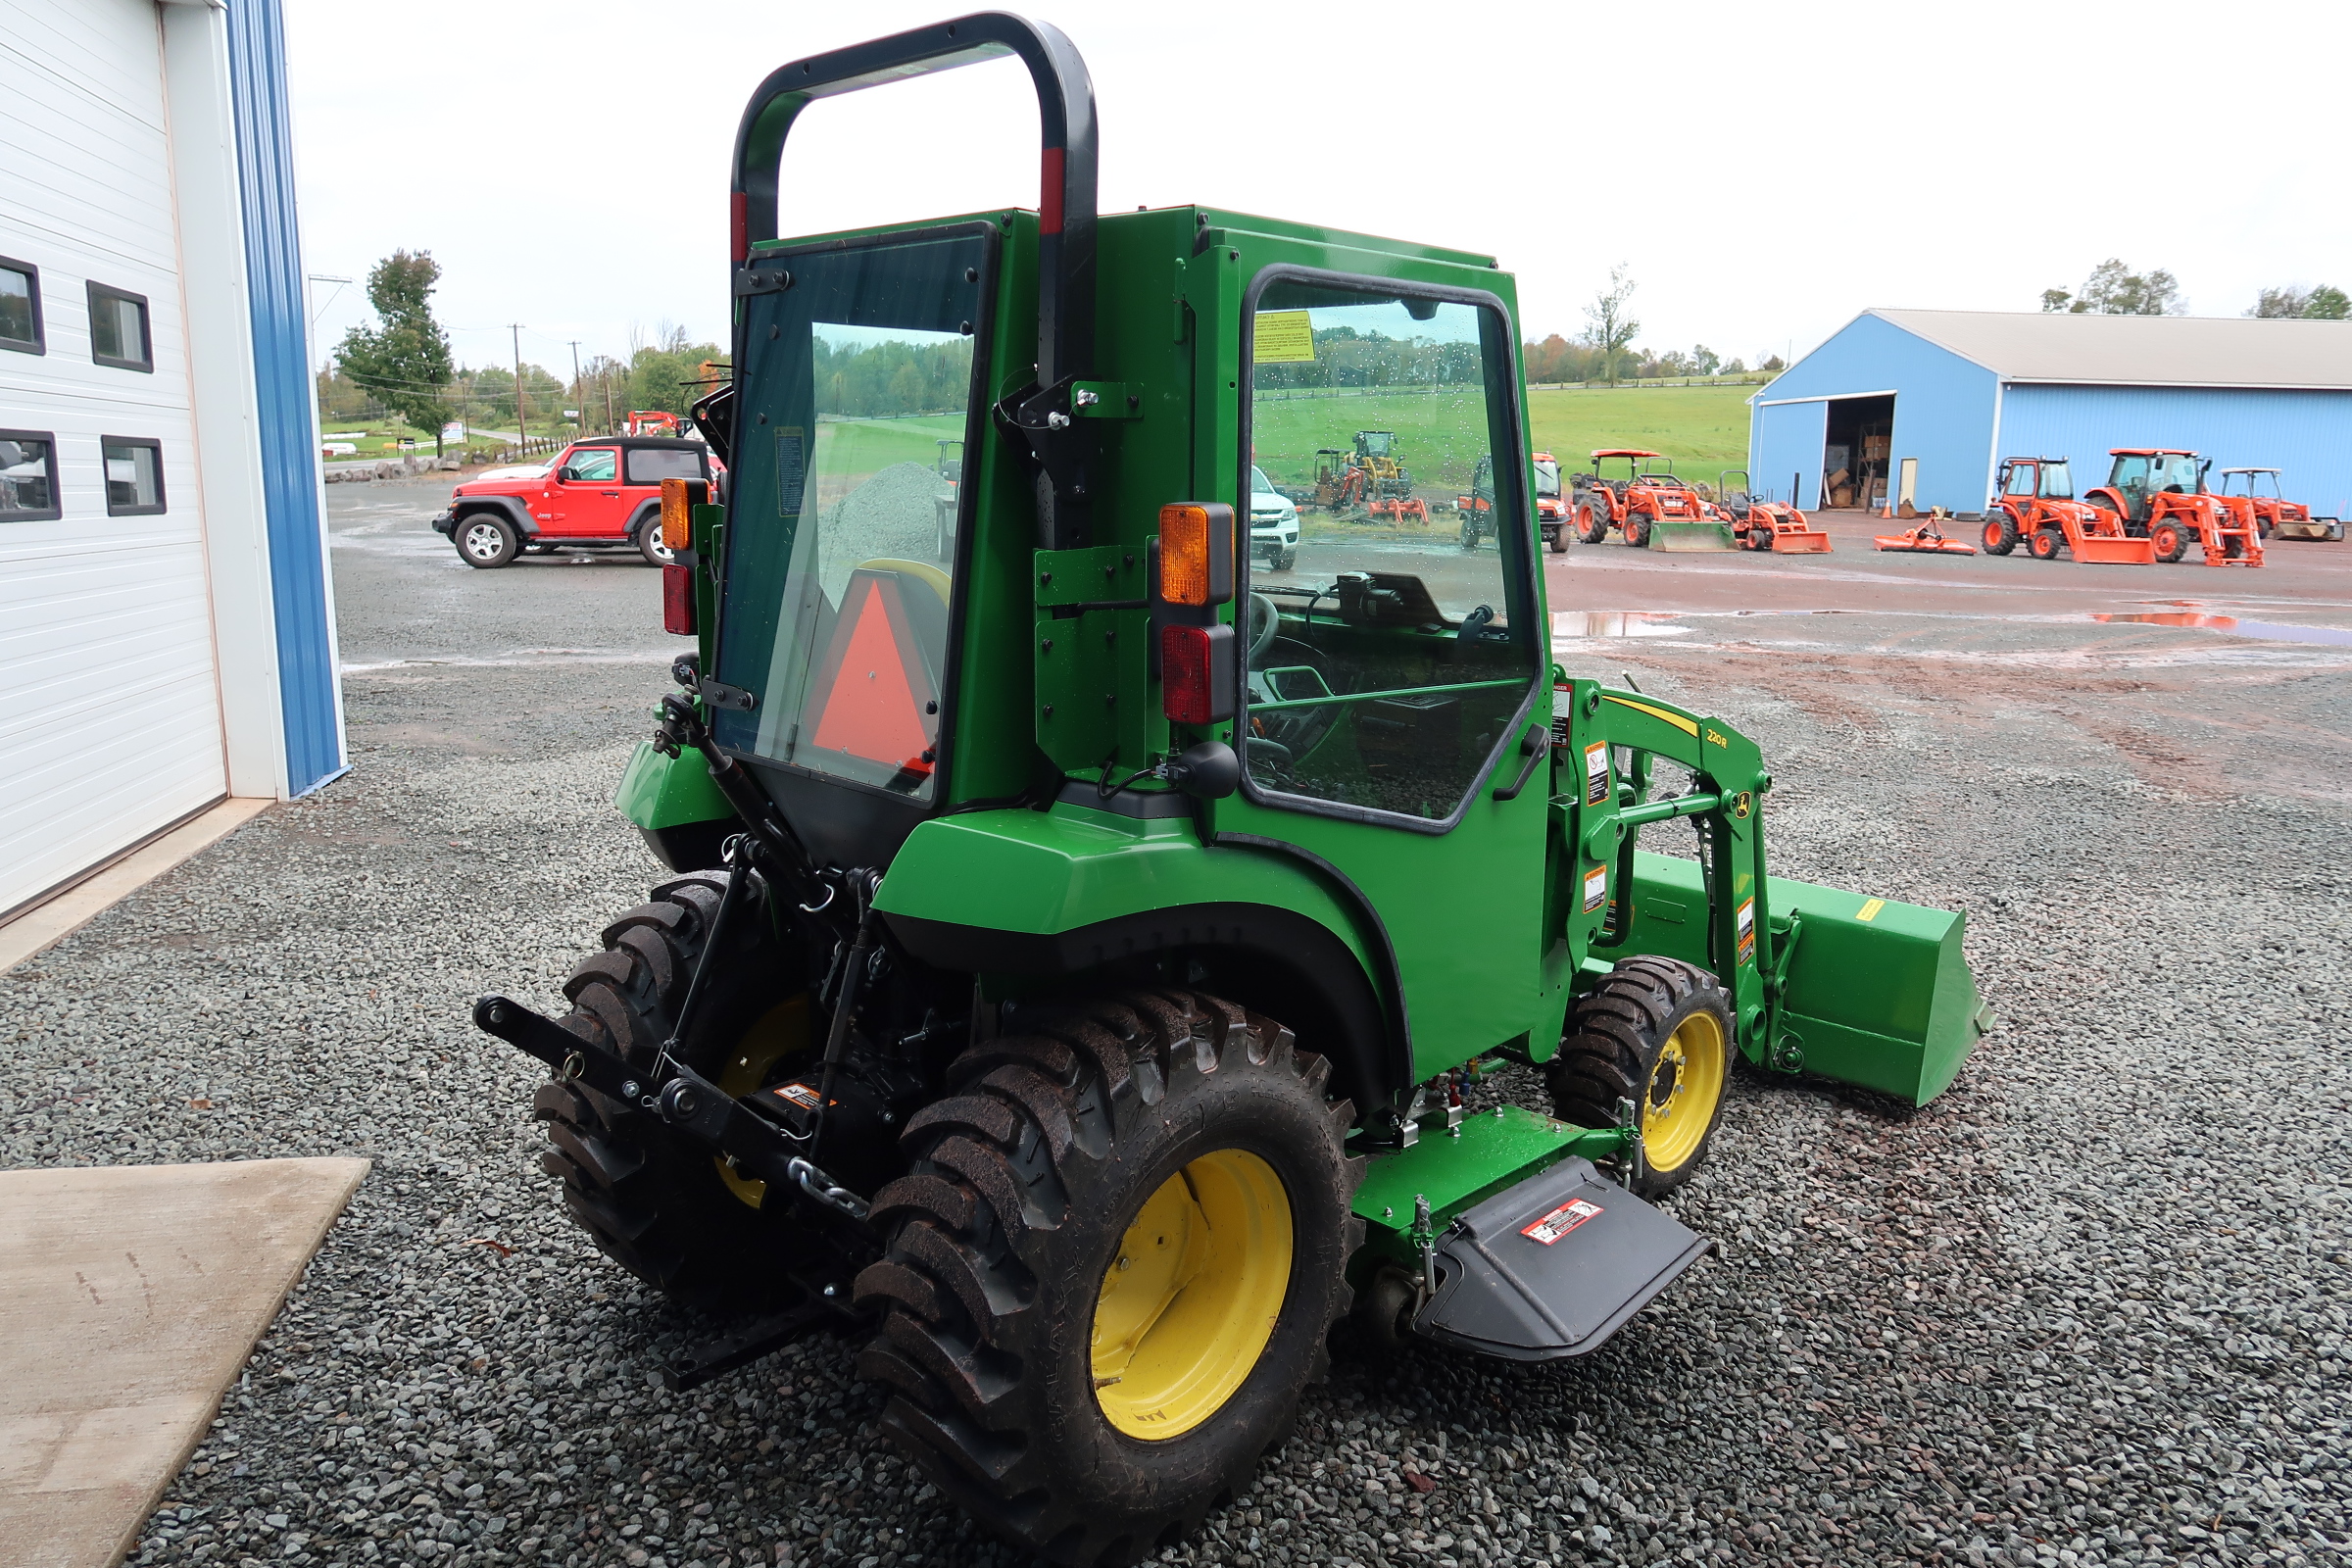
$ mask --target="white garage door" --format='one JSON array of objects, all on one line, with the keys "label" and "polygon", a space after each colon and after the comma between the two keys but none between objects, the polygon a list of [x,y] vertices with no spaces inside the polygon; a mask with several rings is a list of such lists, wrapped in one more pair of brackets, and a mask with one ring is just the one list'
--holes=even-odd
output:
[{"label": "white garage door", "polygon": [[[0,914],[225,793],[224,759],[195,467],[157,14],[151,0],[10,0],[0,38]],[[18,278],[37,281],[36,353],[19,335],[26,316]]]}]

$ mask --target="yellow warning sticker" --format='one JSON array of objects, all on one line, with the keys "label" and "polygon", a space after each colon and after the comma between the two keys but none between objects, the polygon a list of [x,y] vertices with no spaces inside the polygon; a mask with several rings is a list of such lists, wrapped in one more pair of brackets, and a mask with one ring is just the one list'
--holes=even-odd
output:
[{"label": "yellow warning sticker", "polygon": [[1855,918],[1860,921],[1871,921],[1885,907],[1885,900],[1871,897],[1858,910]]},{"label": "yellow warning sticker", "polygon": [[1307,310],[1264,312],[1256,314],[1253,334],[1253,364],[1311,363],[1315,358],[1311,317]]},{"label": "yellow warning sticker", "polygon": [[1607,873],[1605,867],[1595,867],[1585,874],[1583,911],[1589,913],[1600,908],[1607,899]]}]

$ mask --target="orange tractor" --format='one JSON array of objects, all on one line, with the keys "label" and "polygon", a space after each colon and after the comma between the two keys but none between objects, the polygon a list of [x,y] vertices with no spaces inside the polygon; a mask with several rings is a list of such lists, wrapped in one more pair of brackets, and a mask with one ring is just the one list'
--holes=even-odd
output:
[{"label": "orange tractor", "polygon": [[2217,499],[2236,513],[2242,520],[2250,515],[2262,540],[2277,538],[2327,541],[2342,541],[2345,527],[2340,517],[2314,517],[2308,506],[2283,499],[2278,468],[2239,467],[2221,470],[2222,485]]},{"label": "orange tractor", "polygon": [[2106,484],[2092,490],[2086,500],[2116,517],[2129,533],[2148,539],[2156,561],[2169,563],[2180,561],[2192,541],[2202,546],[2205,564],[2261,566],[2264,549],[2252,508],[2243,514],[2207,490],[2203,479],[2212,460],[2180,449],[2110,449],[2114,463]]},{"label": "orange tractor", "polygon": [[[1532,457],[1538,527],[1544,545],[1554,554],[1566,551],[1567,511],[1561,494],[1561,477],[1557,460],[1548,452],[1538,452]],[[1482,455],[1473,470],[1469,492],[1458,496],[1454,507],[1461,519],[1461,545],[1466,551],[1478,548],[1481,539],[1494,536],[1496,530],[1493,461],[1491,455]]]},{"label": "orange tractor", "polygon": [[1981,538],[1986,555],[2009,555],[2022,540],[2035,560],[2055,560],[2063,549],[2080,563],[2148,564],[2157,561],[2157,546],[2146,536],[2134,536],[2117,511],[2075,498],[2068,458],[2015,457],[2003,461],[1998,471],[1998,493],[1986,506]]},{"label": "orange tractor", "polygon": [[627,413],[621,433],[626,436],[675,438],[678,434],[678,416],[664,411],[632,410]]},{"label": "orange tractor", "polygon": [[[1693,525],[1720,527],[1720,520],[1694,489],[1672,472],[1670,462],[1662,471],[1650,469],[1648,462],[1662,459],[1659,453],[1641,449],[1604,449],[1592,452],[1592,472],[1574,475],[1574,527],[1587,545],[1603,543],[1612,527],[1620,531],[1629,546],[1646,547],[1661,526]],[[1610,477],[1604,469],[1611,462],[1623,462],[1627,468],[1624,477]]]},{"label": "orange tractor", "polygon": [[1729,521],[1736,544],[1744,549],[1787,554],[1832,553],[1829,534],[1814,527],[1795,506],[1753,497],[1749,472],[1740,468],[1720,473],[1716,507],[1719,514]]}]

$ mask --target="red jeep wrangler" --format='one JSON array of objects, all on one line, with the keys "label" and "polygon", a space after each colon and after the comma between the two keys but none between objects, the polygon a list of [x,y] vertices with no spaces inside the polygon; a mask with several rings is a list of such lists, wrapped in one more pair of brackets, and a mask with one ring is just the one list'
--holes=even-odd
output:
[{"label": "red jeep wrangler", "polygon": [[434,518],[431,526],[452,540],[463,560],[478,569],[505,566],[525,550],[544,554],[566,548],[596,549],[634,548],[652,564],[667,564],[671,557],[660,538],[660,483],[668,477],[713,480],[718,466],[702,441],[618,436],[578,439],[542,469],[501,477],[482,476],[457,486],[448,510]]}]

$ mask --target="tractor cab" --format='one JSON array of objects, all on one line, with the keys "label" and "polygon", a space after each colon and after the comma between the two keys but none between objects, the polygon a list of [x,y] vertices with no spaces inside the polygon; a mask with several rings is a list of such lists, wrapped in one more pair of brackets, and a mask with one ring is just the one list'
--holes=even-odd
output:
[{"label": "tractor cab", "polygon": [[2063,458],[2013,458],[2003,462],[1999,474],[1999,489],[2003,496],[2050,500],[2074,500],[2070,460]]},{"label": "tractor cab", "polygon": [[2114,460],[2105,489],[2123,503],[2119,510],[2132,522],[2145,523],[2150,519],[2151,498],[2158,495],[2190,496],[2205,494],[2204,475],[2212,461],[2192,452],[2171,449],[2115,449],[2110,454]]}]

